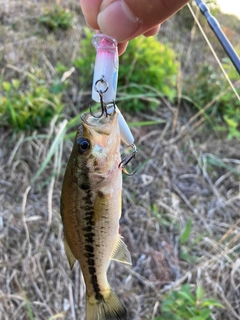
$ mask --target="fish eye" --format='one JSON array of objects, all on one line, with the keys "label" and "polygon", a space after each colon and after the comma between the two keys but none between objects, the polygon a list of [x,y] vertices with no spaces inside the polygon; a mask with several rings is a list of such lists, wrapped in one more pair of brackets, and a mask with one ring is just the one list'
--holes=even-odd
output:
[{"label": "fish eye", "polygon": [[77,139],[78,148],[78,152],[82,154],[83,154],[87,151],[89,150],[90,146],[90,141],[84,137],[81,137]]}]

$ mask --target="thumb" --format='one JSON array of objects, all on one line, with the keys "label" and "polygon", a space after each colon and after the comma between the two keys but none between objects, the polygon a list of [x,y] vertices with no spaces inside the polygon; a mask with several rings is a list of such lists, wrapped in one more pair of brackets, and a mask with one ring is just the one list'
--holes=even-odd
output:
[{"label": "thumb", "polygon": [[141,27],[141,20],[137,17],[134,14],[124,0],[103,0],[100,8],[100,12],[98,15],[97,22],[100,30],[104,33],[114,37],[118,42],[122,42],[132,38]]},{"label": "thumb", "polygon": [[186,4],[190,0],[149,0],[151,1],[143,0],[102,0],[97,20],[97,22],[101,31],[115,38],[119,42],[123,42],[131,39],[141,34],[150,35],[156,33],[157,28],[156,27],[163,22]]}]

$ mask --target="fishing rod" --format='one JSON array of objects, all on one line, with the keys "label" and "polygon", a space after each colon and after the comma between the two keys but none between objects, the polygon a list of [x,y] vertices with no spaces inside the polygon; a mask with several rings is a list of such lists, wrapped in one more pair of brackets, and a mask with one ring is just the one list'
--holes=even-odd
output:
[{"label": "fishing rod", "polygon": [[224,33],[221,28],[219,23],[215,17],[211,14],[209,9],[205,3],[201,0],[195,0],[195,1],[201,12],[205,17],[207,19],[208,23],[215,34],[220,43],[228,56],[232,62],[235,68],[239,74],[240,76],[240,59],[233,47]]}]

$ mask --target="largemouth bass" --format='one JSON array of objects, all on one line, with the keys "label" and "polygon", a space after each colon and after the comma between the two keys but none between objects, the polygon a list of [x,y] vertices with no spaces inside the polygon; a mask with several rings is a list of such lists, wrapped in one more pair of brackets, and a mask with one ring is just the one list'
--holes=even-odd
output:
[{"label": "largemouth bass", "polygon": [[121,161],[120,152],[120,137],[118,121],[118,114],[115,112],[107,117],[96,118],[87,113],[82,115],[82,124],[77,132],[72,151],[66,170],[63,182],[61,200],[61,213],[63,224],[65,249],[71,269],[77,259],[82,271],[86,286],[86,320],[126,320],[127,313],[125,308],[111,288],[107,279],[107,270],[111,259],[131,264],[131,258],[128,250],[119,233],[119,221],[121,214],[122,170],[118,165]]}]

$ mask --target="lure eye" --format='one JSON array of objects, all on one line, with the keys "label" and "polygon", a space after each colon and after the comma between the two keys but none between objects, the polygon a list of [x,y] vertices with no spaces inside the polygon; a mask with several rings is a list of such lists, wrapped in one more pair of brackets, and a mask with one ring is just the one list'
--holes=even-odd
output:
[{"label": "lure eye", "polygon": [[90,141],[87,139],[83,137],[81,137],[77,139],[78,151],[79,153],[83,154],[90,149]]}]

